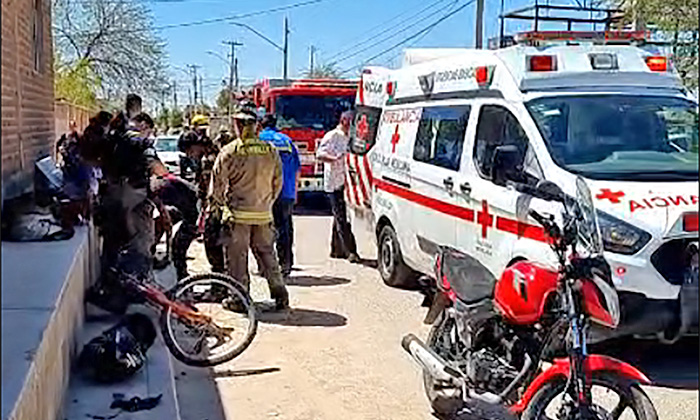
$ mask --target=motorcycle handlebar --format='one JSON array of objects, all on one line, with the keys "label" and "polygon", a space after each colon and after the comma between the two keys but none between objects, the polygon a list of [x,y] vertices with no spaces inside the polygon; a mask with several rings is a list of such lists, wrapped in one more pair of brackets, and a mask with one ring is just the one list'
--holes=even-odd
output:
[{"label": "motorcycle handlebar", "polygon": [[550,226],[550,220],[536,211],[532,209],[529,210],[529,215],[536,221],[541,225],[546,228]]}]

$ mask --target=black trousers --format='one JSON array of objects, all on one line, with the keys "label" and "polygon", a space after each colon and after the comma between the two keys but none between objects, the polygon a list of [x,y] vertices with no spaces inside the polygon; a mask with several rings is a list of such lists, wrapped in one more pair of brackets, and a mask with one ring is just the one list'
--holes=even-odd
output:
[{"label": "black trousers", "polygon": [[281,270],[283,275],[288,275],[291,271],[294,262],[293,253],[294,232],[292,216],[294,204],[294,199],[278,198],[273,205],[273,212],[274,224],[276,232],[276,250]]},{"label": "black trousers", "polygon": [[331,257],[342,258],[346,258],[350,255],[357,254],[357,247],[355,238],[352,232],[351,226],[347,216],[347,211],[343,187],[333,192],[328,194],[331,206],[332,213],[334,218],[332,230],[331,251]]},{"label": "black trousers", "polygon": [[224,253],[224,248],[221,242],[222,226],[220,220],[219,220],[210,214],[207,214],[204,231],[204,240],[205,252],[213,272],[224,273],[226,269],[226,263]]},{"label": "black trousers", "polygon": [[182,222],[172,241],[172,260],[180,278],[187,273],[187,266],[186,257],[189,247],[197,235],[197,222],[199,214],[197,208],[197,194],[195,190],[182,182],[177,180],[168,180],[159,191],[158,194],[165,205],[176,208],[180,214]]}]

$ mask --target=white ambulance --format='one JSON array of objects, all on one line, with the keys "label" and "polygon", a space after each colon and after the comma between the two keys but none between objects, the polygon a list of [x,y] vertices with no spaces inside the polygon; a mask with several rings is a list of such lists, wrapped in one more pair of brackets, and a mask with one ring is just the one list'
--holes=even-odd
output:
[{"label": "white ambulance", "polygon": [[567,193],[575,194],[575,178],[580,175],[587,180],[596,201],[606,251],[623,306],[622,334],[657,335],[664,340],[697,331],[698,199],[698,103],[683,86],[669,58],[637,43],[639,33],[520,33],[517,45],[497,50],[446,49],[407,50],[403,67],[396,70],[369,66],[363,72],[349,157],[346,193],[354,229],[370,226],[377,239],[379,270],[384,281],[391,286],[413,287],[420,272],[430,276],[436,245],[448,245],[468,255],[496,277],[511,263],[523,259],[547,262],[553,258],[542,229],[527,216],[528,207],[558,215],[555,206],[515,191],[507,182],[535,184],[541,180],[553,181]]}]

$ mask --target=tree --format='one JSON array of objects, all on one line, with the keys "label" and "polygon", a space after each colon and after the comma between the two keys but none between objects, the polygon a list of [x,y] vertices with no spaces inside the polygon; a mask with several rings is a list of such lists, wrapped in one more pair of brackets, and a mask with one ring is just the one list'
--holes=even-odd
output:
[{"label": "tree", "polygon": [[182,111],[178,109],[174,109],[170,114],[170,118],[169,125],[171,127],[181,127],[183,126],[184,118]]},{"label": "tree", "polygon": [[619,7],[625,11],[625,21],[633,24],[637,27],[645,28],[651,31],[655,38],[669,43],[673,61],[688,88],[697,92],[698,84],[698,30],[699,25],[698,12],[699,0],[623,0]]},{"label": "tree", "polygon": [[232,107],[235,105],[233,100],[233,96],[229,90],[227,86],[222,88],[217,97],[216,104],[217,109],[220,113],[225,112],[229,109],[229,103]]},{"label": "tree", "polygon": [[304,73],[305,78],[325,79],[341,79],[341,70],[331,63],[328,63],[317,66],[312,69],[307,69]]},{"label": "tree", "polygon": [[156,124],[160,127],[166,129],[170,127],[171,119],[171,113],[169,109],[164,107],[156,118]]},{"label": "tree", "polygon": [[96,107],[97,103],[97,98],[96,94],[100,81],[99,77],[95,74],[90,63],[84,60],[80,60],[71,65],[62,63],[57,55],[54,60],[54,81],[55,97],[58,99],[64,99],[73,104],[79,105],[91,109]]},{"label": "tree", "polygon": [[134,92],[146,97],[158,93],[165,83],[165,60],[164,43],[154,32],[150,11],[144,3],[136,0],[53,0],[53,24],[55,47],[61,60],[61,65],[73,67],[81,63],[94,72],[100,82],[98,89],[102,96],[108,98],[123,98],[127,92]]}]

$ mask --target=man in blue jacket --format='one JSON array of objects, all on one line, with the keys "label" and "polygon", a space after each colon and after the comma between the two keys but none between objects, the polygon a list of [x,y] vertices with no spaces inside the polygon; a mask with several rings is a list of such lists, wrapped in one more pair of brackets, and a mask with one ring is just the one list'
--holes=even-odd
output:
[{"label": "man in blue jacket", "polygon": [[297,149],[290,138],[286,135],[277,131],[276,126],[277,120],[273,114],[267,114],[262,121],[263,130],[259,134],[261,140],[269,142],[274,145],[281,159],[283,174],[283,186],[280,194],[273,205],[273,215],[275,228],[277,232],[276,248],[282,273],[285,277],[290,275],[293,264],[293,251],[292,251],[294,235],[292,216],[293,207],[296,201],[298,177],[300,169],[300,161]]}]

